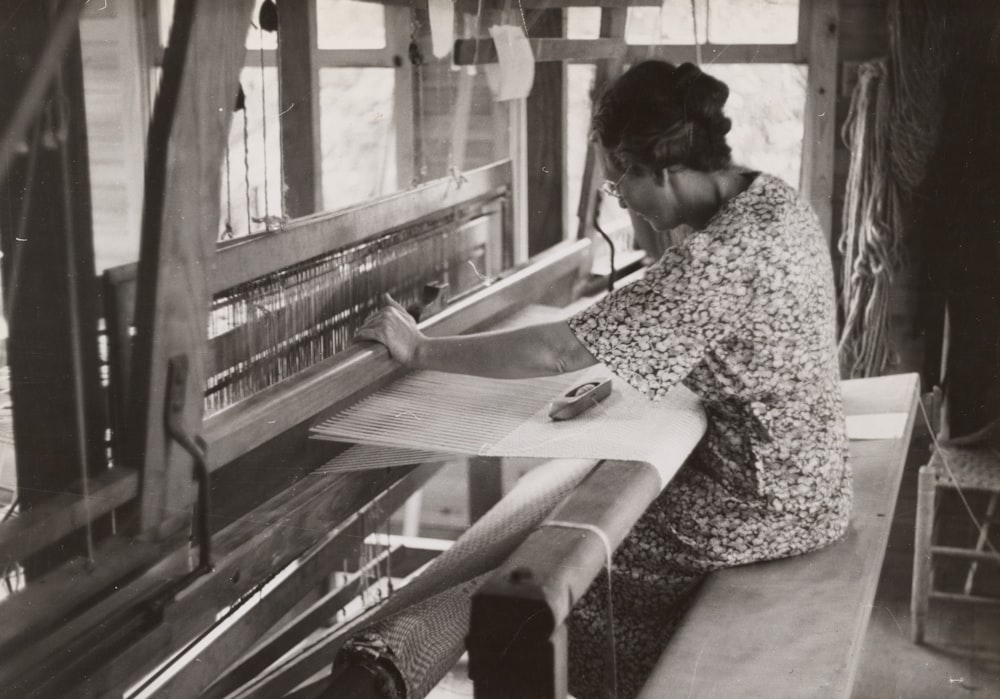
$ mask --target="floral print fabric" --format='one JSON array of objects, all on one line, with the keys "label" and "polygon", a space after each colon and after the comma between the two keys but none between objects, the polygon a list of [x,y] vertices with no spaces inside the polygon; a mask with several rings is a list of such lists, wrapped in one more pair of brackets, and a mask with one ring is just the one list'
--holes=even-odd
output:
[{"label": "floral print fabric", "polygon": [[[835,342],[835,308],[832,272],[827,246],[814,214],[790,187],[771,175],[757,174],[746,190],[726,203],[707,226],[664,254],[642,280],[614,292],[570,320],[570,327],[595,357],[654,401],[680,382],[701,397],[710,421],[707,433],[688,462],[641,519],[616,554],[612,574],[619,698],[634,696],[662,650],[686,599],[708,571],[802,553],[827,545],[845,533],[852,503]],[[575,608],[570,620],[571,690],[578,699],[605,695],[609,672],[604,666],[608,640],[605,625],[606,586],[603,575]]]}]

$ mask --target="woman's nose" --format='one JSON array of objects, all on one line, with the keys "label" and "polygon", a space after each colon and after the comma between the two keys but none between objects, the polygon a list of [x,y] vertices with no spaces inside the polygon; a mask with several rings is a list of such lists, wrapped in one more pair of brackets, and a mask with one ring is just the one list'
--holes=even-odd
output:
[{"label": "woman's nose", "polygon": [[620,208],[624,209],[628,209],[628,205],[626,201],[623,197],[618,197],[618,201]]}]

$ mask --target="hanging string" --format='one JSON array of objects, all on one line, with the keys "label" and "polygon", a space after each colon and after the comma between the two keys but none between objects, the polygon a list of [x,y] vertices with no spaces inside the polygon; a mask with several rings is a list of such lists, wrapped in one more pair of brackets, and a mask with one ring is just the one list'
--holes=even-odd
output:
[{"label": "hanging string", "polygon": [[251,225],[253,220],[251,207],[250,194],[249,141],[249,129],[245,91],[240,83],[237,95],[235,110],[242,111],[243,119],[243,149],[244,169],[245,201],[247,221],[247,234],[252,234]]},{"label": "hanging string", "polygon": [[702,66],[702,52],[701,43],[699,38],[697,16],[697,0],[690,0],[692,14],[693,40],[695,51],[695,59],[698,66]]},{"label": "hanging string", "polygon": [[227,138],[225,153],[225,169],[227,213],[223,232],[221,237],[224,240],[233,238],[232,217],[232,198],[231,183],[230,160],[230,145]]},{"label": "hanging string", "polygon": [[263,41],[263,29],[258,27],[259,37],[259,55],[261,92],[263,157],[264,191],[264,222],[265,230],[270,230],[272,225],[269,209],[269,195],[268,164],[267,151],[268,147],[267,132],[266,81]]}]

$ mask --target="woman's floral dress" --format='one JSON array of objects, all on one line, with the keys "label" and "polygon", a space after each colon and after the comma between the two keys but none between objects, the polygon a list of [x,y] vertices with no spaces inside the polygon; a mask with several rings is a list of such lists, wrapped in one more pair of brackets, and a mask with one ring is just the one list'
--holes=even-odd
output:
[{"label": "woman's floral dress", "polygon": [[[612,580],[619,697],[634,697],[659,656],[690,594],[711,570],[808,552],[829,544],[844,534],[851,510],[851,475],[848,467],[835,341],[835,304],[830,256],[814,214],[789,186],[771,176],[759,173],[746,190],[727,202],[706,227],[664,254],[642,280],[620,289],[571,319],[570,327],[596,358],[653,400],[681,382],[702,398],[709,418],[707,434],[690,459],[638,523],[614,557]],[[606,696],[608,643],[606,620],[607,586],[602,575],[575,608],[570,620],[570,689],[578,699]]]}]

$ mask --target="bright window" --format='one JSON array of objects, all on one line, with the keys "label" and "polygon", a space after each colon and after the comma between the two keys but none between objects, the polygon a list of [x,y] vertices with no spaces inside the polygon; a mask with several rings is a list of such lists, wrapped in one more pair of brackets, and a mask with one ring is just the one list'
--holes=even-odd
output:
[{"label": "bright window", "polygon": [[384,7],[376,3],[353,0],[317,0],[317,31],[318,45],[320,49],[377,49],[386,47],[385,14]]},{"label": "bright window", "polygon": [[672,44],[689,45],[695,43],[695,25],[697,25],[697,42],[748,44],[796,44],[798,33],[798,0],[696,0],[693,14],[691,0],[664,0],[661,7],[629,7],[626,34],[627,42],[633,44]]},{"label": "bright window", "polygon": [[323,198],[323,210],[337,209],[396,190],[396,145],[393,106],[394,70],[382,68],[327,68],[319,70]]}]

